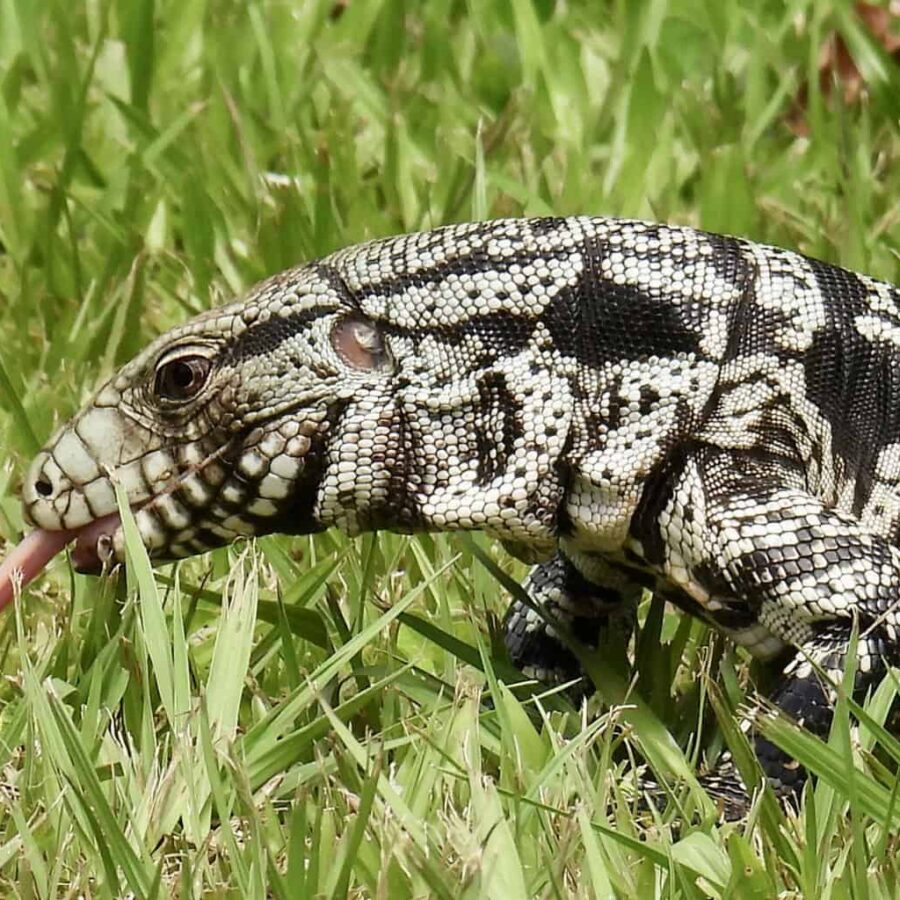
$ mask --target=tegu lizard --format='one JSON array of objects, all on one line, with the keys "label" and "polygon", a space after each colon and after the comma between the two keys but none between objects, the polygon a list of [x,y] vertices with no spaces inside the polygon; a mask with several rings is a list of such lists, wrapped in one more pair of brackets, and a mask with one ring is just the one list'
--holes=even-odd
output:
[{"label": "tegu lizard", "polygon": [[[605,630],[627,623],[645,586],[707,621],[757,657],[786,663],[771,700],[818,735],[826,734],[831,717],[830,690],[815,670],[840,679],[853,627],[858,629],[856,689],[860,695],[896,663],[900,591],[900,295],[894,286],[787,251],[685,228],[606,218],[573,217],[490,221],[371,241],[276,275],[230,305],[211,310],[161,336],[109,380],[86,406],[51,438],[24,478],[24,515],[37,527],[0,570],[0,600],[12,597],[11,572],[19,568],[27,581],[63,546],[74,541],[73,560],[85,572],[125,557],[113,483],[124,485],[143,542],[154,560],[186,557],[249,535],[314,532],[336,526],[348,532],[484,530],[536,564],[525,586],[535,602],[585,644],[596,644]],[[515,663],[527,673],[553,683],[579,677],[578,662],[550,624],[525,603],[514,602],[505,621],[506,644]],[[759,736],[755,745],[764,769],[779,791],[796,792],[805,774]]]}]

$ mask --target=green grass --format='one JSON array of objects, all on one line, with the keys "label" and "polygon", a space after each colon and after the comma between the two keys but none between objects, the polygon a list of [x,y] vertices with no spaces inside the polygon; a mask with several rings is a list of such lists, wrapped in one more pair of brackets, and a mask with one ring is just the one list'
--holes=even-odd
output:
[{"label": "green grass", "polygon": [[[528,689],[508,690],[494,626],[508,599],[499,576],[523,571],[481,538],[370,536],[352,542],[332,533],[313,539],[269,538],[152,572],[138,546],[118,583],[77,576],[59,559],[0,625],[0,896],[440,897],[895,897],[899,889],[897,743],[881,726],[897,688],[891,680],[868,705],[861,734],[850,733],[844,699],[828,746],[777,720],[766,728],[823,777],[800,818],[789,819],[767,798],[743,825],[721,825],[693,776],[729,745],[751,773],[734,715],[745,685],[746,661],[697,626],[646,600],[637,652],[638,695],[599,659],[608,707],[595,700],[585,721],[556,697],[535,702]],[[613,2],[410,0],[0,0],[0,537],[14,543],[23,531],[17,491],[30,454],[101,379],[158,332],[279,269],[363,238],[495,215],[593,213],[641,216],[748,235],[899,280],[900,72],[845,5],[803,0],[620,0]],[[851,103],[819,86],[820,47],[837,29],[866,79],[864,97]],[[655,816],[636,815],[634,783],[646,761],[674,791]]]}]

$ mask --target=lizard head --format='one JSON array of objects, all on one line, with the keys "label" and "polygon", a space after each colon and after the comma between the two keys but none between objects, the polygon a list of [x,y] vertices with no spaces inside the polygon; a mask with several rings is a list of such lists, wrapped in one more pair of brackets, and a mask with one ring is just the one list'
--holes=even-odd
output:
[{"label": "lizard head", "polygon": [[309,533],[336,525],[351,533],[382,527],[398,531],[482,529],[522,549],[552,546],[564,475],[556,466],[566,443],[573,401],[568,379],[553,373],[545,358],[554,348],[539,314],[572,275],[558,262],[531,264],[535,237],[524,227],[503,220],[483,225],[458,226],[361,245],[268,279],[235,304],[207,312],[160,337],[103,385],[90,402],[52,437],[28,470],[23,491],[25,517],[38,528],[0,568],[0,607],[14,566],[29,580],[58,549],[74,541],[73,562],[85,572],[125,558],[115,485],[124,490],[149,556],[162,560],[194,555],[248,534]]},{"label": "lizard head", "polygon": [[80,570],[96,571],[106,559],[124,559],[124,543],[114,484],[123,486],[141,537],[152,557],[167,559],[187,556],[228,543],[240,536],[280,532],[308,533],[327,526],[316,516],[317,494],[329,454],[330,440],[346,410],[361,399],[373,404],[386,391],[393,364],[378,330],[317,267],[294,269],[263,283],[241,302],[205,313],[159,338],[103,385],[89,403],[52,437],[32,463],[23,486],[25,517],[42,531],[75,539],[74,561]]}]

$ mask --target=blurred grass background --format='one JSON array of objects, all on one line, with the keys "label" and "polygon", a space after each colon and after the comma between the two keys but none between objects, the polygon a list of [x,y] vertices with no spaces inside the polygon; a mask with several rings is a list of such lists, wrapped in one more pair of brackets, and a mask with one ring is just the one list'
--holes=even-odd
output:
[{"label": "blurred grass background", "polygon": [[[0,0],[0,539],[20,538],[19,481],[32,452],[102,379],[158,332],[288,266],[369,237],[500,215],[589,213],[646,217],[750,236],[898,281],[900,80],[890,7],[816,0],[292,0]],[[655,815],[636,810],[633,784],[644,757],[660,779],[712,765],[724,745],[745,752],[731,712],[742,696],[746,663],[699,627],[646,601],[636,666],[643,705],[636,711],[594,704],[586,721],[562,702],[507,691],[493,628],[507,601],[496,566],[519,578],[523,570],[479,538],[370,536],[353,542],[330,534],[313,539],[269,538],[151,573],[137,548],[129,575],[116,583],[73,575],[61,558],[0,626],[0,894],[19,897],[644,897],[898,896],[896,743],[880,726],[895,690],[891,681],[871,703],[866,728],[851,741],[844,703],[828,747],[779,722],[775,736],[824,777],[799,818],[788,819],[769,801],[756,806],[747,824],[719,825],[708,797],[689,779]]]}]

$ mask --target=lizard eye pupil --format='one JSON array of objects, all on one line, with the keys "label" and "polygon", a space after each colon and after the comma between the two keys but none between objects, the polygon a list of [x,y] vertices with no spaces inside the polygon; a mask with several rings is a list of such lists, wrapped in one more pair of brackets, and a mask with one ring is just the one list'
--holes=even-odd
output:
[{"label": "lizard eye pupil", "polygon": [[162,399],[179,401],[190,399],[198,394],[206,382],[211,368],[211,361],[203,357],[196,356],[176,359],[166,363],[159,367],[156,373],[154,387],[156,395]]}]

